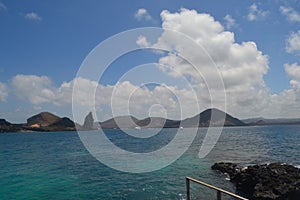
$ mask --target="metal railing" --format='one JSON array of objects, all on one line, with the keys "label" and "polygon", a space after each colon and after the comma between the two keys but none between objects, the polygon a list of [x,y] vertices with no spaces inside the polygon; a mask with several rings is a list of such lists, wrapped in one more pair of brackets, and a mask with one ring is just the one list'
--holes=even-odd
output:
[{"label": "metal railing", "polygon": [[221,193],[223,193],[230,196],[240,200],[248,200],[248,199],[235,194],[230,192],[217,187],[211,185],[201,181],[194,179],[195,178],[186,177],[186,190],[187,200],[190,200],[190,181],[197,183],[201,185],[203,185],[211,189],[213,189],[217,191],[217,200],[221,200]]}]

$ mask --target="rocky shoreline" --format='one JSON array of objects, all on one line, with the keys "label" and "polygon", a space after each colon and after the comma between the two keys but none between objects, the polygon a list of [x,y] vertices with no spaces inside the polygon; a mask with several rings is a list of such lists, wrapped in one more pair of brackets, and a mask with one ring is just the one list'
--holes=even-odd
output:
[{"label": "rocky shoreline", "polygon": [[239,164],[231,163],[220,162],[214,164],[211,168],[220,172],[225,173],[230,177],[230,181],[236,185],[236,189],[238,193],[251,200],[300,200],[300,169],[288,164],[282,163],[276,163],[256,165],[244,167],[237,165]]}]

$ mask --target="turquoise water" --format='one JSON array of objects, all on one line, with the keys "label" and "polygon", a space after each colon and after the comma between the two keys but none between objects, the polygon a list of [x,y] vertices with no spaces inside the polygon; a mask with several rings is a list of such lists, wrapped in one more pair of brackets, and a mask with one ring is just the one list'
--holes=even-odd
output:
[{"label": "turquoise water", "polygon": [[[169,166],[154,172],[139,174],[126,173],[114,170],[102,164],[90,155],[81,142],[76,132],[22,133],[8,133],[0,134],[0,199],[185,199],[185,176],[190,176],[234,192],[234,186],[224,178],[226,177],[211,170],[209,166],[218,161],[229,161],[247,164],[265,163],[278,161],[290,163],[299,166],[300,162],[300,126],[266,126],[264,127],[241,127],[225,128],[217,144],[210,154],[202,160],[198,158],[199,149],[206,129],[201,129],[188,151],[179,159]],[[144,146],[128,137],[120,137],[118,130],[111,130],[107,132],[112,141],[129,150],[136,151],[147,148],[159,148],[174,137],[177,129],[163,129],[158,138],[145,142]],[[215,199],[215,193],[195,184],[191,184],[192,199]]]}]

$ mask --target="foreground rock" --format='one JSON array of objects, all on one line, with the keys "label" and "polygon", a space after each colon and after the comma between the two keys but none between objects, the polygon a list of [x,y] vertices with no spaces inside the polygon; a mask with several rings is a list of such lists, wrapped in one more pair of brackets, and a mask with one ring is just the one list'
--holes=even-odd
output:
[{"label": "foreground rock", "polygon": [[237,192],[252,200],[300,200],[300,169],[297,168],[291,165],[281,163],[277,163],[258,165],[250,166],[243,168],[233,163],[224,163],[215,163],[212,167],[213,170],[217,170],[223,173],[227,173],[230,177],[230,179],[236,186]]}]

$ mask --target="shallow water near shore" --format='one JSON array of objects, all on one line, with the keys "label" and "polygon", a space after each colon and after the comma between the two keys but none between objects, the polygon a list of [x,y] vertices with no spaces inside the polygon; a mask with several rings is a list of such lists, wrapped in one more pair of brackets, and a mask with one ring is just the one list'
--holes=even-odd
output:
[{"label": "shallow water near shore", "polygon": [[[193,143],[183,156],[169,166],[157,171],[139,174],[134,174],[117,171],[102,164],[89,154],[81,142],[76,132],[18,133],[8,133],[0,134],[0,199],[186,199],[185,192],[185,176],[189,176],[234,192],[235,188],[223,175],[213,171],[209,168],[216,162],[223,161],[237,162],[243,165],[274,162],[285,162],[296,166],[300,166],[300,126],[296,125],[286,126],[238,127],[224,128],[221,136],[217,144],[208,156],[202,159],[198,158],[199,149],[206,132],[205,128],[200,129]],[[142,145],[136,145],[136,141],[131,140],[127,137],[120,137],[120,130],[110,130],[106,132],[109,138],[127,150],[140,151],[146,147],[150,149],[162,146],[167,141],[171,141],[177,129],[162,129],[159,140],[151,140]],[[191,184],[191,191],[192,199],[212,199],[216,196],[215,192],[195,184]],[[141,129],[141,134],[145,130]]]}]

